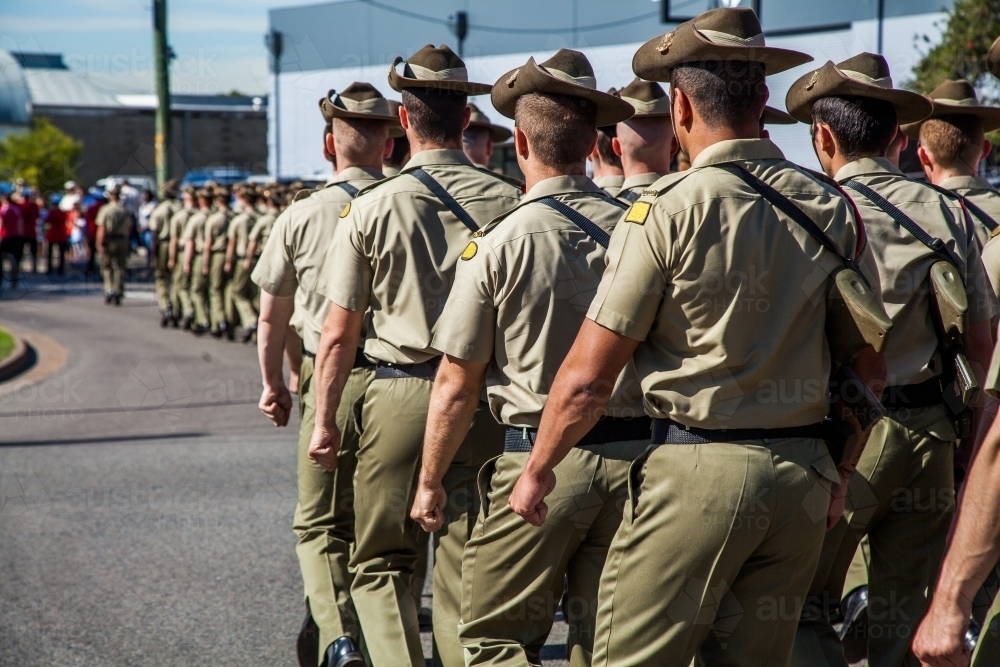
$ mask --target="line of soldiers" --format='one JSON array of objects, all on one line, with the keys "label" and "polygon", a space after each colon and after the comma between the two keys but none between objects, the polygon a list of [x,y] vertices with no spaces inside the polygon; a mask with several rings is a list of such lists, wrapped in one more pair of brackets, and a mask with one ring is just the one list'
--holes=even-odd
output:
[{"label": "line of soldiers", "polygon": [[[303,666],[424,665],[418,618],[428,532],[433,534],[433,628],[435,665],[536,665],[559,608],[569,626],[567,658],[576,665],[846,665],[838,627],[845,577],[866,537],[870,665],[914,664],[910,642],[929,601],[955,507],[953,466],[988,430],[997,368],[990,369],[997,305],[1000,195],[977,175],[987,131],[1000,127],[1000,110],[980,105],[970,85],[947,81],[928,98],[894,87],[885,59],[869,52],[810,71],[791,86],[784,112],[769,107],[766,77],[812,61],[807,54],[768,46],[752,9],[714,9],[641,46],[632,62],[636,79],[621,90],[601,93],[586,55],[565,48],[540,64],[532,58],[491,85],[469,81],[465,64],[449,47],[428,45],[390,67],[388,84],[403,97],[397,109],[370,83],[356,83],[321,100],[324,152],[337,171],[331,181],[280,214],[251,278],[262,289],[258,342],[264,388],[259,407],[277,426],[287,425],[293,405],[281,368],[288,339],[300,339],[297,536],[307,609],[297,649]],[[497,112],[516,121],[512,139],[524,187],[483,168],[483,151],[502,137],[467,97],[488,94]],[[806,122],[823,174],[790,163],[768,137],[765,122]],[[906,136],[915,136],[930,185],[908,179],[897,167]],[[404,134],[409,160],[388,178],[383,162],[396,153]],[[690,170],[668,173],[677,148],[690,160]],[[585,175],[588,156],[605,187]],[[998,639],[995,628],[980,637],[980,648]]]},{"label": "line of soldiers", "polygon": [[171,180],[161,189],[162,199],[149,216],[149,225],[153,238],[154,276],[156,296],[163,326],[179,327],[198,335],[208,333],[233,340],[238,325],[243,328],[242,341],[249,342],[256,334],[259,296],[250,280],[250,273],[268,238],[275,221],[296,189],[272,184],[264,188],[247,183],[235,185],[232,189],[216,183],[208,183],[199,188],[189,185],[179,189],[177,180]]}]

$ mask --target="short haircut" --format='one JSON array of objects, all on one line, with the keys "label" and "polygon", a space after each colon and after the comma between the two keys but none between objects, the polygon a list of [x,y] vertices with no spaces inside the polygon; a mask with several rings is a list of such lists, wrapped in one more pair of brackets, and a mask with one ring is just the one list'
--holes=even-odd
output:
[{"label": "short haircut", "polygon": [[404,136],[394,138],[394,143],[391,155],[388,159],[383,159],[384,163],[394,167],[401,168],[404,164],[410,149],[409,140]]},{"label": "short haircut", "polygon": [[424,141],[441,144],[451,141],[460,141],[463,129],[464,116],[467,103],[467,95],[463,92],[435,89],[414,88],[402,90],[402,103],[407,112],[413,132]]},{"label": "short haircut", "polygon": [[692,102],[704,122],[710,127],[741,127],[751,122],[756,125],[764,107],[767,89],[764,64],[756,62],[729,60],[724,62],[712,61],[697,63],[686,63],[674,68],[671,74],[671,88],[682,90]]},{"label": "short haircut", "polygon": [[597,142],[596,147],[601,159],[604,163],[621,169],[622,165],[621,158],[614,151],[612,145],[612,139],[615,135],[615,126],[599,127],[597,134]]},{"label": "short haircut", "polygon": [[478,126],[473,127],[469,126],[463,132],[463,139],[466,143],[477,144],[484,143],[490,139],[491,132],[489,128]]},{"label": "short haircut", "polygon": [[960,160],[970,167],[974,167],[979,161],[985,137],[981,118],[963,113],[962,115],[948,115],[926,121],[921,125],[919,136],[920,142],[932,156],[935,162],[943,168],[948,169]]},{"label": "short haircut", "polygon": [[380,161],[388,135],[389,127],[387,122],[373,119],[333,118],[333,130],[336,142],[337,157],[342,156],[346,161],[357,163],[372,160]]},{"label": "short haircut", "polygon": [[895,109],[889,102],[867,97],[826,97],[818,100],[813,104],[811,132],[815,132],[816,123],[823,123],[828,125],[837,143],[838,149],[849,162],[868,156],[883,156],[896,135],[898,125]]},{"label": "short haircut", "polygon": [[515,109],[515,123],[525,134],[533,151],[541,162],[547,166],[562,169],[584,163],[592,147],[596,130],[597,107],[592,101],[573,96],[554,94],[529,93],[518,98]]}]

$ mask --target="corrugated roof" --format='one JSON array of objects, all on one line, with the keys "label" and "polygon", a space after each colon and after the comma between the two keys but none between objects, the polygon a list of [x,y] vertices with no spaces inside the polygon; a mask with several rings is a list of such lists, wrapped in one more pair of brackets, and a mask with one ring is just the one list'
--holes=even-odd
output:
[{"label": "corrugated roof", "polygon": [[33,106],[75,107],[117,107],[121,106],[113,94],[96,85],[79,73],[61,69],[41,69],[29,68],[23,70]]},{"label": "corrugated roof", "polygon": [[25,74],[19,63],[9,52],[0,49],[0,123],[23,125],[30,123],[30,109],[31,97],[25,78]]}]

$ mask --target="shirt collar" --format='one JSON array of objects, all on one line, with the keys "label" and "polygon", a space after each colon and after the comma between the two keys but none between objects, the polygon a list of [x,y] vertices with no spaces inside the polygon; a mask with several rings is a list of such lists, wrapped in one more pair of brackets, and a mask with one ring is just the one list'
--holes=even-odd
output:
[{"label": "shirt collar", "polygon": [[640,186],[647,186],[652,184],[661,178],[664,174],[650,172],[648,173],[638,174],[626,178],[622,185],[622,189],[625,190]]},{"label": "shirt collar", "polygon": [[861,175],[890,174],[900,176],[905,175],[887,159],[883,157],[876,157],[874,158],[861,158],[845,165],[835,174],[835,180],[842,183]]},{"label": "shirt collar", "polygon": [[746,160],[784,159],[784,155],[778,147],[770,139],[732,139],[718,142],[703,150],[692,162],[692,168],[708,166],[721,163]]},{"label": "shirt collar", "polygon": [[593,182],[597,184],[599,188],[614,187],[620,186],[624,183],[625,177],[622,175],[613,174],[594,178]]},{"label": "shirt collar", "polygon": [[523,197],[521,204],[559,194],[582,192],[595,193],[603,193],[602,189],[595,184],[589,177],[582,175],[564,175],[545,179],[535,184]]},{"label": "shirt collar", "polygon": [[949,190],[966,189],[981,189],[992,190],[993,188],[987,180],[977,176],[955,176],[943,180],[939,185],[944,188]]},{"label": "shirt collar", "polygon": [[432,149],[418,152],[411,157],[402,170],[406,170],[431,165],[459,165],[474,166],[462,149]]},{"label": "shirt collar", "polygon": [[379,170],[367,167],[363,167],[351,166],[340,171],[327,182],[332,184],[356,180],[381,180],[385,177]]}]

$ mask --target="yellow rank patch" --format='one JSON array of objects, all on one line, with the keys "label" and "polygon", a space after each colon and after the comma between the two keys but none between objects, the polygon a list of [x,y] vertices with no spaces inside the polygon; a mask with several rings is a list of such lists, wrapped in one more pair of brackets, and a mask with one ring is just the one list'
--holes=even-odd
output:
[{"label": "yellow rank patch", "polygon": [[465,261],[470,260],[476,256],[478,249],[478,244],[474,241],[470,241],[464,250],[461,255],[461,259]]},{"label": "yellow rank patch", "polygon": [[651,204],[649,202],[637,201],[632,204],[625,217],[625,221],[628,222],[643,225],[647,218],[651,208]]},{"label": "yellow rank patch", "polygon": [[997,236],[1000,235],[1000,226],[999,226],[992,230],[991,234],[990,232],[990,237],[992,238]]},{"label": "yellow rank patch", "polygon": [[351,204],[349,201],[342,210],[339,215],[340,218],[345,218],[349,213],[351,209]]}]

